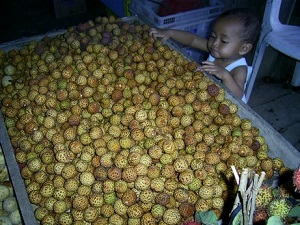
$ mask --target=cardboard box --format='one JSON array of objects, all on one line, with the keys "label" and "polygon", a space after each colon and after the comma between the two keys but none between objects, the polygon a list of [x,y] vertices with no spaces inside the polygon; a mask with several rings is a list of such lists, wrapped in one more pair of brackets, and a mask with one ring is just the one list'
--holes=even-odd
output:
[{"label": "cardboard box", "polygon": [[54,4],[54,7],[56,18],[58,18],[75,15],[78,14],[85,13],[87,9],[86,8],[86,0],[53,0]]}]

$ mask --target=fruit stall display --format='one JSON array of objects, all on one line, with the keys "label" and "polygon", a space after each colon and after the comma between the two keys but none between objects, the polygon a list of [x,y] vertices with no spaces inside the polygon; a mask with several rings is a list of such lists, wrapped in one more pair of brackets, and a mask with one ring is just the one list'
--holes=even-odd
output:
[{"label": "fruit stall display", "polygon": [[[27,216],[25,210],[33,210],[35,220],[43,224],[179,224],[192,220],[195,212],[204,212],[212,210],[219,220],[229,214],[227,205],[235,196],[236,190],[232,165],[241,173],[244,168],[250,168],[257,173],[266,172],[266,180],[276,174],[281,175],[297,166],[293,159],[299,157],[299,153],[245,104],[236,98],[220,83],[198,70],[198,64],[187,58],[172,44],[167,45],[149,36],[149,26],[135,17],[123,20],[110,16],[97,18],[78,25],[54,36],[45,36],[40,40],[32,40],[18,47],[0,51],[1,109],[6,129],[0,139],[5,145],[7,164],[17,164],[18,171],[14,170],[16,181],[22,183],[13,187],[27,193],[26,198],[19,202],[23,218]],[[30,202],[30,206],[22,207],[26,202]]]}]

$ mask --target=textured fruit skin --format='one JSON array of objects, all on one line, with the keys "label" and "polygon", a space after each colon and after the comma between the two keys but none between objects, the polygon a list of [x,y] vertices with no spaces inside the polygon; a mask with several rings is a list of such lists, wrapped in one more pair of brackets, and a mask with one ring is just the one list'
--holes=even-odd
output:
[{"label": "textured fruit skin", "polygon": [[254,224],[265,224],[267,223],[268,215],[267,210],[265,209],[261,209],[257,210],[254,212],[253,223]]},{"label": "textured fruit skin", "polygon": [[282,219],[284,219],[288,214],[292,206],[291,205],[291,204],[284,199],[283,198],[281,199],[276,199],[271,202],[268,208],[268,212],[269,216],[278,216]]},{"label": "textured fruit skin", "polygon": [[12,65],[7,65],[4,69],[4,74],[8,76],[13,76],[16,72],[17,71],[15,67]]},{"label": "textured fruit skin", "polygon": [[202,224],[195,221],[187,221],[182,224],[183,225],[200,225]]},{"label": "textured fruit skin", "polygon": [[212,96],[214,97],[218,95],[219,93],[219,88],[216,84],[212,84],[208,86],[208,93]]},{"label": "textured fruit skin", "polygon": [[180,214],[184,217],[190,217],[194,215],[195,211],[195,206],[191,203],[185,202],[179,205],[179,210]]},{"label": "textured fruit skin", "polygon": [[272,200],[273,199],[272,190],[270,187],[262,186],[264,187],[261,187],[258,194],[256,198],[256,207],[259,208],[263,208],[270,204],[270,203]]},{"label": "textured fruit skin", "polygon": [[300,192],[300,167],[299,167],[294,171],[293,180],[293,184],[295,187],[295,192]]},{"label": "textured fruit skin", "polygon": [[180,216],[179,210],[174,208],[169,208],[171,209],[167,209],[164,213],[163,217],[163,221],[168,224],[173,225],[178,224],[178,223],[180,220],[181,214]]}]

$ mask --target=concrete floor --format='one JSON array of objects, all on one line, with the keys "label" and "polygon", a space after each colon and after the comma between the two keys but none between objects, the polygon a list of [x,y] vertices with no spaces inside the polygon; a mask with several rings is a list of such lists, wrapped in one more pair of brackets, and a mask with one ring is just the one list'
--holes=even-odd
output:
[{"label": "concrete floor", "polygon": [[300,91],[295,89],[284,83],[280,82],[266,82],[261,79],[257,79],[251,96],[248,105],[263,118],[272,126],[289,142],[299,151],[300,151],[300,95]]}]

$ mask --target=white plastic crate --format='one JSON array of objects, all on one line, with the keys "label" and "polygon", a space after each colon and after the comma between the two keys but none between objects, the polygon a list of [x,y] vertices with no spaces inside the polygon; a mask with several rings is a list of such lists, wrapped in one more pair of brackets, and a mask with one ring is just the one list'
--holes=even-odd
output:
[{"label": "white plastic crate", "polygon": [[[196,23],[188,25],[183,27],[179,27],[178,29],[185,30],[192,32],[202,37],[207,38],[208,38],[211,32],[212,24],[216,18],[214,16],[213,18],[203,19],[205,20],[197,21]],[[197,28],[192,28],[195,27]]]},{"label": "white plastic crate", "polygon": [[129,7],[132,15],[136,14],[141,18],[152,25],[158,28],[172,28],[177,27],[181,25],[186,25],[192,22],[200,21],[205,19],[212,18],[216,17],[223,11],[224,5],[220,0],[209,0],[209,6],[204,7],[199,9],[183,12],[171,15],[161,17],[156,14],[159,8],[159,4],[154,3],[148,0],[133,0]]}]

